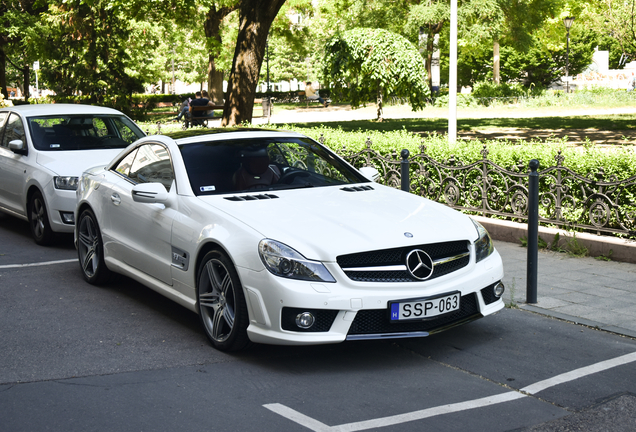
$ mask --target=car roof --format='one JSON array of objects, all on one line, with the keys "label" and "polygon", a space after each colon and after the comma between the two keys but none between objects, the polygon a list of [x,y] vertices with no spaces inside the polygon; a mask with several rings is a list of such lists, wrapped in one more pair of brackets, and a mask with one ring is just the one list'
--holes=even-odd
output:
[{"label": "car roof", "polygon": [[278,131],[263,129],[255,129],[239,128],[231,129],[230,128],[223,130],[224,129],[210,130],[209,134],[198,135],[182,138],[176,138],[175,141],[178,145],[184,145],[192,143],[197,143],[224,140],[244,139],[265,138],[275,138],[286,137],[305,138],[306,136],[297,132],[287,131]]},{"label": "car roof", "polygon": [[100,114],[123,115],[120,111],[110,108],[89,105],[75,104],[26,104],[0,109],[0,111],[9,111],[18,112],[27,117],[53,115],[78,114]]}]

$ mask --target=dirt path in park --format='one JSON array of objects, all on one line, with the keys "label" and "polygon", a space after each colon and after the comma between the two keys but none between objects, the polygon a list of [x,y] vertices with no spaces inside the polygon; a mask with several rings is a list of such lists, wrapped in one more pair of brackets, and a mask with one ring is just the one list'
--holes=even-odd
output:
[{"label": "dirt path in park", "polygon": [[[507,127],[507,128],[492,127],[490,128],[480,128],[468,131],[458,131],[458,137],[465,139],[477,139],[523,141],[554,139],[561,139],[567,136],[568,143],[572,145],[581,145],[589,141],[599,146],[636,145],[636,130],[609,130],[585,129],[535,129]],[[595,108],[582,108],[568,109],[549,107],[524,109],[518,108],[506,108],[496,109],[488,108],[480,110],[466,110],[458,109],[458,118],[530,118],[553,117],[588,116],[616,115],[621,114],[636,114],[636,107],[606,108],[599,109]],[[448,110],[438,113],[448,115]],[[447,131],[438,131],[442,134]]]}]

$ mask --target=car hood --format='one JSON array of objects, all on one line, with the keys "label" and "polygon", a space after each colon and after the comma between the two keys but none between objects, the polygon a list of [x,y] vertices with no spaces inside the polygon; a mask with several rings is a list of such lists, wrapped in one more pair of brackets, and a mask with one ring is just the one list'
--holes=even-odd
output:
[{"label": "car hood", "polygon": [[83,171],[90,167],[100,165],[105,166],[109,164],[115,156],[116,156],[122,151],[121,147],[116,149],[83,150],[77,151],[65,151],[39,152],[36,159],[38,164],[61,176],[75,176],[79,177]]},{"label": "car hood", "polygon": [[[332,262],[338,255],[362,251],[458,240],[475,240],[479,235],[468,217],[443,205],[415,195],[373,183],[373,190],[347,191],[342,187],[325,187],[295,190],[275,191],[268,194],[277,198],[239,201],[232,200],[233,196],[212,196],[200,197],[201,200],[227,213],[258,231],[262,236],[283,242],[308,258]],[[255,193],[236,196],[259,196]]]}]

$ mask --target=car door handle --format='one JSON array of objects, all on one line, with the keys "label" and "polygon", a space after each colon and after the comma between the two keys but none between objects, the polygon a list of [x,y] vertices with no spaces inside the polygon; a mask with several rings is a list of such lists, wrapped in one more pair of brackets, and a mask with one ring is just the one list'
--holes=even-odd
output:
[{"label": "car door handle", "polygon": [[120,194],[115,193],[111,195],[111,200],[114,205],[120,205],[121,203],[121,199],[119,195]]}]

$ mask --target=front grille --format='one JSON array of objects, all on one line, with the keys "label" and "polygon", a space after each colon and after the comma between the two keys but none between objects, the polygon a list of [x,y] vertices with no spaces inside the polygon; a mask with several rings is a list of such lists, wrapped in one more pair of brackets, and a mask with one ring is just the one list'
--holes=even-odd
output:
[{"label": "front grille", "polygon": [[422,332],[435,333],[456,325],[476,319],[482,316],[479,312],[475,293],[471,293],[464,296],[462,296],[460,310],[454,312],[443,316],[422,321],[415,321],[391,323],[389,319],[389,309],[362,310],[358,311],[347,336],[360,335],[389,334],[395,333]]},{"label": "front grille", "polygon": [[[330,329],[338,313],[338,310],[309,309],[284,307],[282,311],[281,324],[283,330],[299,332],[328,332]],[[308,329],[304,329],[297,326],[295,320],[297,315],[304,312],[309,312],[313,314],[316,320],[313,326]]]},{"label": "front grille", "polygon": [[[405,264],[407,254],[416,248],[425,251],[434,261],[464,254],[468,255],[455,260],[435,265],[434,272],[427,280],[433,279],[448,274],[466,266],[470,260],[468,240],[448,242],[420,245],[343,255],[337,257],[337,262],[348,277],[354,281],[365,282],[414,282],[418,281],[409,274]],[[404,269],[381,270],[386,266],[400,266]]]}]

